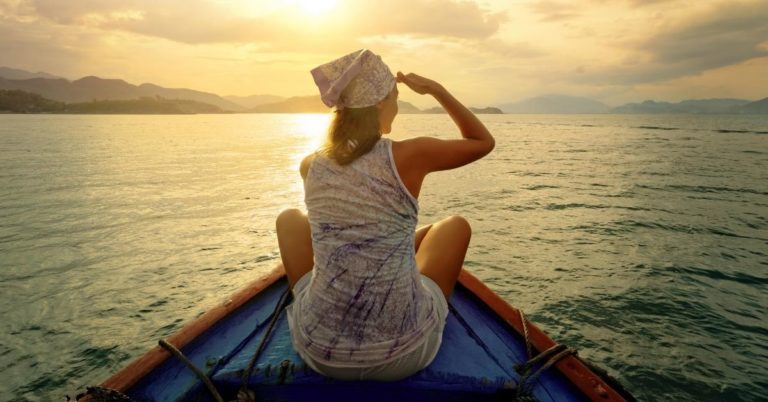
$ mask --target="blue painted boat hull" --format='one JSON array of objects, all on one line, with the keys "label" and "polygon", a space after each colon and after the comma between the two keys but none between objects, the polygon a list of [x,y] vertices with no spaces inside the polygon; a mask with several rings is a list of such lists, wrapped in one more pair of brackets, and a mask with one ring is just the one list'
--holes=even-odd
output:
[{"label": "blue painted boat hull", "polygon": [[[451,306],[440,351],[431,365],[413,376],[397,382],[341,381],[318,375],[307,366],[293,349],[284,310],[280,314],[275,328],[248,381],[248,388],[257,395],[257,400],[290,401],[321,400],[340,401],[386,401],[399,400],[440,401],[491,401],[512,399],[521,376],[513,368],[527,360],[525,341],[510,325],[509,320],[502,317],[465,286],[459,284],[449,302]],[[242,375],[262,339],[280,297],[288,286],[284,277],[267,286],[236,309],[216,322],[181,348],[183,353],[209,376],[225,400],[234,400],[241,385]],[[169,357],[136,380],[124,392],[138,401],[210,401],[214,400],[195,375],[179,360]],[[531,388],[533,396],[540,401],[582,401],[592,399],[559,370],[552,368],[540,376]],[[600,400],[617,400],[611,389],[610,396]]]}]

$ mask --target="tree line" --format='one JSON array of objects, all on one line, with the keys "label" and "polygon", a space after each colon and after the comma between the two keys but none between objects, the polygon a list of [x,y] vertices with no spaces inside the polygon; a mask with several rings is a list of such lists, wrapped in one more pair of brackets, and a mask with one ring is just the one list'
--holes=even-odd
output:
[{"label": "tree line", "polygon": [[207,113],[226,113],[217,106],[191,100],[177,99],[168,99],[161,97],[144,97],[128,100],[94,100],[90,102],[66,103],[47,99],[38,94],[17,90],[0,90],[0,112],[11,113],[58,113],[81,114],[184,114]]}]

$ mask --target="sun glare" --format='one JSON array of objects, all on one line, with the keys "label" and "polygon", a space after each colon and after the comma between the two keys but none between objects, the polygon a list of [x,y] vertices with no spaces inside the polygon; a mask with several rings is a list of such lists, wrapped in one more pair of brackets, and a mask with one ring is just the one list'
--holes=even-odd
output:
[{"label": "sun glare", "polygon": [[325,14],[335,7],[337,0],[292,0],[289,4],[296,6],[300,10],[305,13],[315,16],[321,15]]},{"label": "sun glare", "polygon": [[[296,152],[292,156],[292,165],[291,170],[295,172],[299,170],[300,163],[304,157],[318,150],[325,138],[325,134],[332,117],[330,113],[324,114],[296,114],[291,116],[292,130],[295,133],[297,142]],[[297,196],[296,201],[299,206],[303,201],[303,182],[297,174],[292,190]]]},{"label": "sun glare", "polygon": [[294,155],[295,163],[295,167],[298,168],[300,162],[303,157],[318,149],[325,137],[325,133],[332,117],[330,114],[298,114],[293,117],[294,128],[301,142],[298,153]]}]

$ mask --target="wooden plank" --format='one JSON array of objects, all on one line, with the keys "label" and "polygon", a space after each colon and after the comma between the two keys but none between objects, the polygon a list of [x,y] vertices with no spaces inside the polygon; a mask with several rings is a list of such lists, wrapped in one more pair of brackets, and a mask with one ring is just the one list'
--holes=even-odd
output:
[{"label": "wooden plank", "polygon": [[[589,398],[594,401],[606,401],[625,402],[624,398],[615,390],[590,369],[574,356],[567,356],[556,363],[555,367]],[[524,332],[520,312],[487,287],[484,283],[464,268],[459,277],[459,283],[475,295],[517,332],[523,337]],[[530,340],[533,347],[538,351],[543,351],[555,345],[554,341],[534,324],[526,320]]]},{"label": "wooden plank", "polygon": [[[262,291],[283,277],[285,272],[282,264],[278,264],[275,268],[237,292],[233,296],[191,322],[169,337],[168,342],[180,349],[192,341],[222,319],[240,307]],[[101,386],[123,392],[127,390],[171,356],[168,352],[160,347],[156,346],[102,383]]]}]

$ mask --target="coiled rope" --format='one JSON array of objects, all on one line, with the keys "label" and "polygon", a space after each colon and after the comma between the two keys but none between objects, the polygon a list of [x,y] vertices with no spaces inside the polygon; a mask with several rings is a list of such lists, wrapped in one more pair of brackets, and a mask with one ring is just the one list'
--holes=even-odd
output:
[{"label": "coiled rope", "polygon": [[[564,357],[577,354],[577,350],[561,344],[557,344],[542,352],[533,357],[532,352],[532,345],[526,317],[522,310],[518,310],[523,329],[524,340],[526,345],[527,361],[521,364],[516,365],[515,369],[521,376],[519,383],[517,384],[516,401],[535,401],[532,395],[533,384],[541,374],[555,364]],[[539,368],[534,371],[533,368],[536,364],[544,362]]]}]

